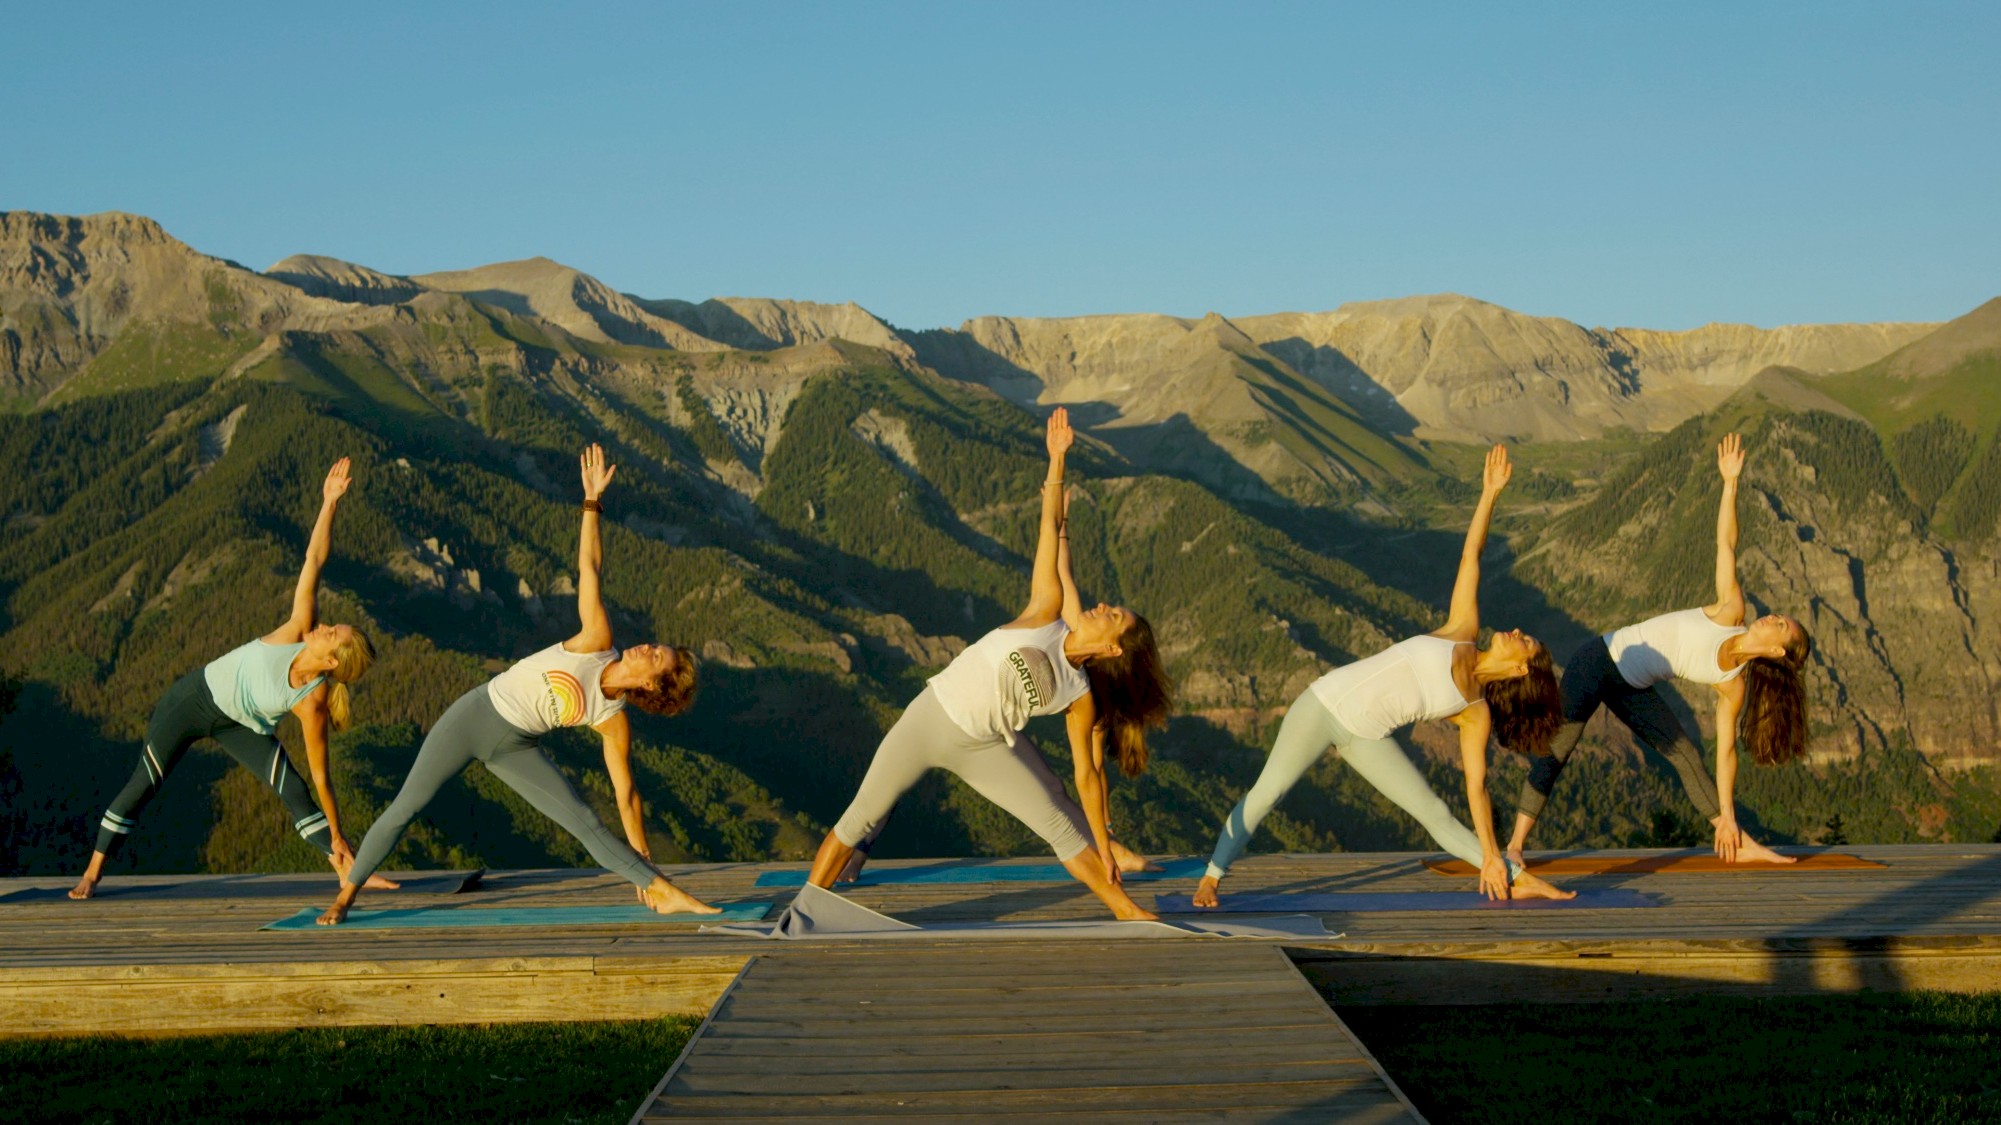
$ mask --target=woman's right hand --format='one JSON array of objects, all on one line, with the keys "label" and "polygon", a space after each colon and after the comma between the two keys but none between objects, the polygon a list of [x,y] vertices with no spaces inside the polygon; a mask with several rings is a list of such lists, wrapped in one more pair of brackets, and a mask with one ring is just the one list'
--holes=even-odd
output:
[{"label": "woman's right hand", "polygon": [[1509,898],[1509,882],[1507,865],[1500,854],[1491,852],[1484,855],[1479,880],[1480,891],[1490,900],[1501,900]]},{"label": "woman's right hand", "polygon": [[331,466],[323,484],[323,502],[330,504],[337,502],[345,493],[351,484],[350,469],[350,458],[342,457]]},{"label": "woman's right hand", "polygon": [[1063,457],[1071,447],[1074,441],[1074,432],[1069,424],[1067,409],[1058,406],[1052,413],[1047,421],[1046,440],[1047,449],[1052,459]]},{"label": "woman's right hand", "polygon": [[615,465],[607,465],[601,445],[592,442],[580,457],[580,468],[585,499],[593,501],[598,500],[615,475]]},{"label": "woman's right hand", "polygon": [[1740,476],[1745,463],[1745,453],[1741,437],[1734,432],[1726,435],[1717,448],[1717,460],[1719,473],[1725,482],[1736,482]]}]

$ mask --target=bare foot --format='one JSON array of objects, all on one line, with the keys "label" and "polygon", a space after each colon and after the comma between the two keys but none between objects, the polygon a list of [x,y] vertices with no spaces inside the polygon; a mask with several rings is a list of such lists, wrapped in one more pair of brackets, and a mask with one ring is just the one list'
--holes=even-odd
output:
[{"label": "bare foot", "polygon": [[1115,907],[1114,912],[1116,919],[1123,921],[1159,920],[1157,915],[1147,911],[1129,902],[1123,906]]},{"label": "bare foot", "polygon": [[400,889],[401,884],[378,873],[370,876],[368,880],[363,884],[364,889],[377,890],[391,890]]},{"label": "bare foot", "polygon": [[851,883],[858,880],[864,867],[869,859],[869,854],[857,848],[852,853],[849,859],[835,879],[836,884]]},{"label": "bare foot", "polygon": [[1511,885],[1511,896],[1517,898],[1538,898],[1556,900],[1568,900],[1576,897],[1576,892],[1562,890],[1523,870]]},{"label": "bare foot", "polygon": [[[337,853],[328,854],[329,861],[343,885],[347,883],[347,876],[353,865],[353,859],[351,855],[344,857]],[[400,889],[400,883],[392,880],[378,872],[371,875],[363,885],[363,889],[376,890],[391,890]]]},{"label": "bare foot", "polygon": [[1162,870],[1161,866],[1145,857],[1136,853],[1114,839],[1111,844],[1114,861],[1121,873],[1154,872]]},{"label": "bare foot", "polygon": [[81,878],[76,886],[69,891],[67,897],[73,900],[84,900],[92,898],[99,880],[86,875]]},{"label": "bare foot", "polygon": [[721,909],[707,904],[679,889],[665,879],[659,879],[645,889],[646,905],[657,914],[716,914],[721,913]]},{"label": "bare foot", "polygon": [[1191,898],[1191,905],[1200,908],[1215,908],[1219,906],[1219,898],[1218,894],[1219,878],[1205,874],[1199,882],[1196,890]]},{"label": "bare foot", "polygon": [[334,902],[316,919],[317,924],[329,926],[340,924],[344,922],[355,899],[358,895],[359,889],[350,884],[343,882]]},{"label": "bare foot", "polygon": [[1767,846],[1756,841],[1740,831],[1738,849],[1736,862],[1759,862],[1779,864],[1789,864],[1797,862],[1797,857],[1777,853]]}]

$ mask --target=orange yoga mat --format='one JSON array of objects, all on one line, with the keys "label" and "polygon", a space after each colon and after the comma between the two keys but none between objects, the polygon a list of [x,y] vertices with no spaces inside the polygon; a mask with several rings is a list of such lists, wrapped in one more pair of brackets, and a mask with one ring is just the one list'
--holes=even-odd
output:
[{"label": "orange yoga mat", "polygon": [[[1560,874],[1688,873],[1701,872],[1787,872],[1801,870],[1843,870],[1879,868],[1887,865],[1844,853],[1827,852],[1800,855],[1793,864],[1776,864],[1764,862],[1726,863],[1712,854],[1642,856],[1638,857],[1578,856],[1528,860],[1528,868],[1537,873]],[[1478,873],[1475,867],[1461,860],[1425,860],[1425,866],[1438,874],[1451,876],[1470,876]]]}]

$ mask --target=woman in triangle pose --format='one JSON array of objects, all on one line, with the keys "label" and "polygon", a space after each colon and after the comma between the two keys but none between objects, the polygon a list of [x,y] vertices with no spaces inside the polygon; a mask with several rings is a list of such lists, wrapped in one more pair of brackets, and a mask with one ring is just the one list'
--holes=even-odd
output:
[{"label": "woman in triangle pose", "polygon": [[[1486,650],[1478,649],[1480,560],[1495,502],[1512,474],[1505,448],[1496,444],[1485,458],[1482,492],[1467,533],[1446,623],[1434,632],[1404,640],[1375,655],[1331,671],[1309,686],[1289,708],[1263,771],[1223,824],[1211,861],[1192,899],[1197,907],[1217,907],[1219,883],[1273,807],[1330,747],[1390,800],[1417,819],[1445,850],[1479,869],[1479,889],[1489,897],[1573,898],[1504,858],[1496,836],[1485,780],[1490,733],[1515,750],[1541,755],[1557,725],[1558,690],[1547,648],[1518,630],[1494,634]],[[1444,719],[1457,725],[1473,831],[1468,829],[1433,790],[1390,733],[1407,722]]]},{"label": "woman in triangle pose", "polygon": [[[1716,531],[1716,601],[1708,606],[1672,612],[1593,638],[1568,661],[1562,681],[1563,723],[1552,741],[1550,755],[1536,759],[1521,792],[1509,856],[1519,862],[1527,837],[1589,720],[1602,704],[1675,769],[1688,796],[1714,828],[1714,852],[1726,861],[1794,862],[1750,838],[1737,825],[1734,798],[1740,721],[1754,760],[1765,765],[1785,763],[1805,752],[1806,716],[1802,672],[1812,648],[1812,638],[1796,619],[1770,614],[1745,625],[1745,600],[1737,572],[1737,492],[1746,454],[1738,434],[1728,434],[1716,449],[1722,488]],[[1671,678],[1712,686],[1715,696],[1717,767],[1713,782],[1702,763],[1698,738],[1685,730],[1654,685]]]},{"label": "woman in triangle pose", "polygon": [[[328,728],[345,729],[350,719],[349,686],[367,672],[374,655],[368,636],[351,626],[320,623],[317,618],[317,585],[330,551],[332,525],[338,504],[351,483],[349,459],[343,457],[331,467],[322,485],[322,504],[311,533],[288,620],[270,633],[248,642],[182,677],[168,689],[150,717],[140,758],[128,782],[102,815],[93,856],[69,898],[92,898],[107,862],[137,825],[139,817],[189,747],[203,737],[211,738],[278,793],[299,835],[325,854],[336,872],[346,875],[354,857],[340,830],[338,810],[329,772]],[[312,794],[291,765],[273,732],[288,711],[299,717],[312,781]],[[395,882],[376,880],[374,886],[394,889]]]},{"label": "woman in triangle pose", "polygon": [[[1046,442],[1051,464],[1041,497],[1041,522],[1028,605],[1014,621],[983,636],[935,676],[884,737],[853,800],[818,850],[808,882],[829,889],[862,842],[872,837],[902,795],[932,768],[947,769],[1040,835],[1071,874],[1091,889],[1120,920],[1153,918],[1127,897],[1120,872],[1146,863],[1111,839],[1104,763],[1108,754],[1129,777],[1142,772],[1147,758],[1145,728],[1164,723],[1172,702],[1149,622],[1127,608],[1104,605],[1085,610],[1069,575],[1063,518],[1065,457],[1075,438],[1064,409],[1056,409],[1048,420]],[[1081,810],[1021,731],[1030,717],[1064,713]]]},{"label": "woman in triangle pose", "polygon": [[[640,901],[658,913],[719,913],[672,884],[651,866],[641,801],[633,782],[627,703],[653,714],[677,714],[692,702],[696,679],[693,655],[687,649],[648,644],[616,651],[600,588],[600,497],[616,472],[595,443],[579,458],[584,495],[577,580],[580,633],[524,659],[455,701],[429,732],[397,797],[369,829],[333,904],[317,920],[328,926],[344,921],[365,880],[388,855],[407,827],[444,784],[476,760],[579,840],[599,864],[634,883]],[[626,840],[611,834],[539,746],[539,737],[554,728],[588,725],[599,734]]]}]

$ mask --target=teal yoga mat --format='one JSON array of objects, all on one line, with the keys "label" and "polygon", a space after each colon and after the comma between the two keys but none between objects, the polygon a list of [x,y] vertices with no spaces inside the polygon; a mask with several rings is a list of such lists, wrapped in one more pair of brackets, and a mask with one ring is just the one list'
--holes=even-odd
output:
[{"label": "teal yoga mat", "polygon": [[[866,868],[858,882],[837,884],[839,888],[910,884],[974,884],[1028,882],[1072,882],[1074,878],[1059,864],[950,864],[894,868]],[[1201,859],[1178,859],[1164,862],[1162,871],[1131,873],[1124,876],[1125,882],[1140,882],[1200,878],[1208,863]],[[806,884],[807,871],[768,871],[760,874],[755,883],[757,887],[798,887]]]},{"label": "teal yoga mat", "polygon": [[1477,892],[1386,892],[1221,894],[1219,908],[1193,908],[1188,895],[1156,895],[1153,908],[1159,913],[1304,913],[1552,909],[1601,909],[1654,907],[1661,904],[1652,897],[1630,889],[1582,889],[1573,900],[1529,899],[1489,900]]},{"label": "teal yoga mat", "polygon": [[755,922],[763,919],[773,904],[757,902],[725,904],[720,914],[656,914],[639,905],[570,907],[496,907],[492,908],[430,907],[353,911],[339,927],[321,927],[316,922],[322,908],[306,908],[293,915],[267,924],[260,929],[281,931],[410,928],[454,928],[508,926],[558,926],[671,922]]}]

